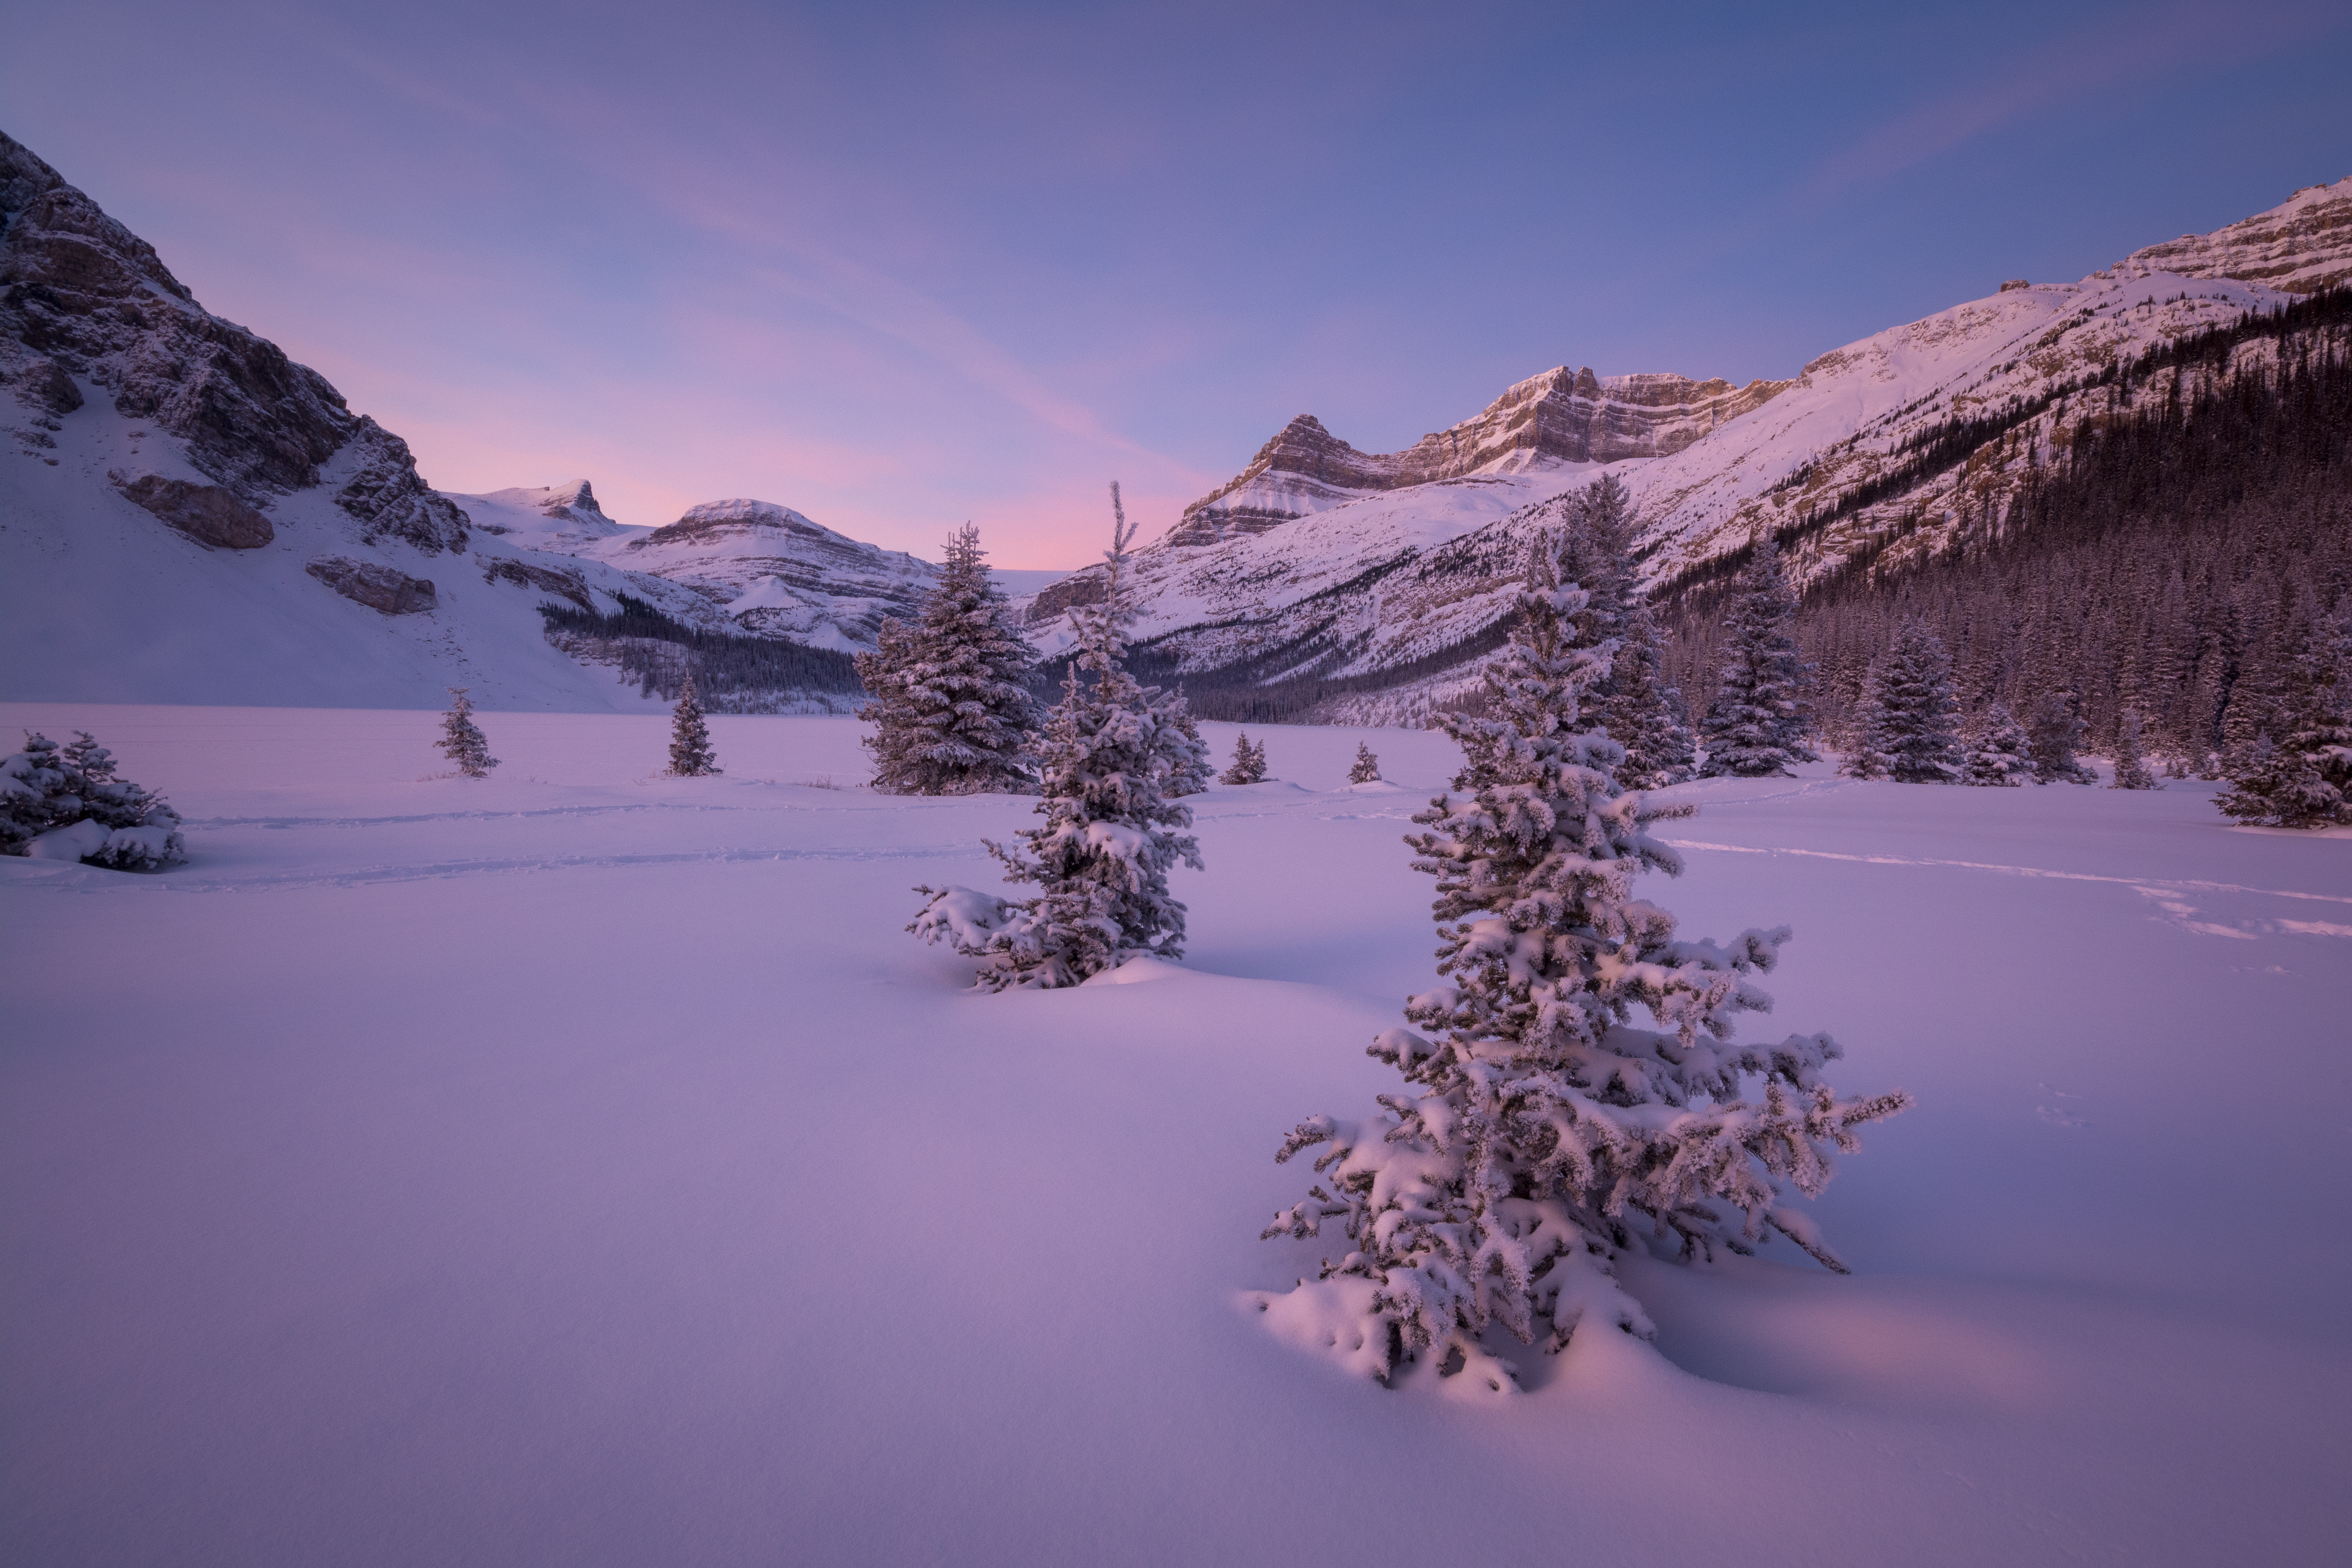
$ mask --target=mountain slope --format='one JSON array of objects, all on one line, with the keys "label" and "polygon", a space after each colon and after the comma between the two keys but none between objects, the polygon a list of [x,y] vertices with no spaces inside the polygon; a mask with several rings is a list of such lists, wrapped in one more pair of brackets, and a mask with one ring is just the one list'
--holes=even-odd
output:
[{"label": "mountain slope", "polygon": [[[2117,373],[2139,354],[2285,304],[2352,271],[2352,179],[2300,192],[2276,209],[2207,235],[2150,247],[2074,284],[2006,283],[1994,294],[1822,354],[1789,382],[1677,384],[1651,422],[1523,418],[1521,444],[1455,442],[1464,460],[1485,456],[1486,471],[1421,479],[1440,438],[1391,458],[1364,458],[1308,419],[1293,422],[1241,475],[1187,510],[1183,524],[1137,561],[1139,633],[1165,676],[1183,679],[1210,711],[1249,719],[1311,712],[1359,721],[1408,718],[1463,683],[1502,616],[1528,538],[1556,517],[1556,499],[1606,467],[1626,481],[1643,514],[1643,575],[1667,595],[1727,575],[1764,531],[1780,537],[1794,573],[1808,583],[1863,563],[1923,559],[2001,521],[2033,472],[2070,447],[2083,422],[2113,416],[2137,395]],[[1574,400],[1586,378],[1555,371],[1521,384],[1457,432],[1507,426],[1514,410]],[[1100,588],[1080,575],[1032,600],[1033,633],[1050,652],[1066,640],[1066,610]],[[1648,438],[1649,452],[1594,441],[1592,430]],[[1594,391],[1657,384],[1659,379],[1591,378]],[[1464,486],[1482,485],[1493,514],[1465,504]],[[2233,364],[2269,352],[2262,339],[2235,350]]]},{"label": "mountain slope", "polygon": [[0,135],[0,698],[337,706],[441,706],[450,686],[469,686],[483,706],[632,710],[645,700],[610,668],[582,662],[550,645],[540,605],[609,613],[625,593],[688,629],[738,633],[708,590],[602,558],[644,536],[604,517],[588,483],[450,499],[428,487],[401,439],[350,408],[333,386],[255,332],[207,312],[149,247],[15,140]]}]

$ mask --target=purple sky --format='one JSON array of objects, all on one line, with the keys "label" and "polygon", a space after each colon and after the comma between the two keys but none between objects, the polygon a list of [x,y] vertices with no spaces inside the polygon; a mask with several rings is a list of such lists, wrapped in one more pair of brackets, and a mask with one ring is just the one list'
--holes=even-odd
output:
[{"label": "purple sky", "polygon": [[692,501],[740,495],[782,501],[851,535],[932,556],[951,525],[976,520],[1002,566],[1068,567],[1097,552],[1114,477],[1153,533],[1301,411],[1364,449],[1391,450],[1475,412],[1511,382],[1559,363],[1735,378],[1788,374],[1827,348],[1991,290],[2007,276],[2071,280],[2142,245],[2238,219],[2352,169],[2352,12],[2340,4],[1853,5],[1037,6],[77,3],[12,13],[0,64],[0,123],[150,240],[208,307],[269,336],[413,444],[430,482],[460,492],[588,477],[622,521],[664,523]]}]

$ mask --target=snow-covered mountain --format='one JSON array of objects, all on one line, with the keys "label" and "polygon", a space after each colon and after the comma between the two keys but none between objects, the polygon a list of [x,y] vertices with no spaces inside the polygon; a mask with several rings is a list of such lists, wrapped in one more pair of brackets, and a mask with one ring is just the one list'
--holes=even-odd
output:
[{"label": "snow-covered mountain", "polygon": [[669,530],[627,529],[604,514],[587,481],[453,498],[429,487],[400,438],[352,410],[332,385],[254,331],[207,312],[152,248],[18,142],[0,134],[0,698],[287,705],[439,706],[449,686],[469,686],[482,706],[632,710],[643,700],[609,668],[583,663],[549,644],[539,607],[551,602],[609,613],[623,592],[695,628],[791,635],[835,648],[871,640],[873,622],[929,578],[928,565],[843,539],[782,509],[740,502],[697,509]]},{"label": "snow-covered mountain", "polygon": [[[1513,387],[1481,415],[1393,455],[1360,454],[1307,416],[1293,421],[1233,480],[1203,498],[1134,563],[1139,638],[1194,686],[1266,685],[1306,677],[1362,688],[1398,684],[1391,698],[1335,697],[1321,711],[1360,721],[1407,717],[1492,645],[1530,536],[1556,515],[1548,503],[1606,468],[1625,481],[1643,512],[1643,573],[1666,590],[1727,570],[1765,531],[1777,534],[1800,577],[1812,579],[1847,562],[1937,550],[1999,518],[2031,467],[2064,449],[2077,424],[2129,400],[2113,372],[2152,348],[2352,279],[2352,178],[2300,191],[2281,206],[2223,229],[2150,247],[2074,283],[2004,282],[1993,294],[1821,354],[1790,380],[1730,384],[1553,370]],[[1048,587],[1027,603],[1032,636],[1050,652],[1068,642],[1067,610],[1100,595],[1098,571]]]},{"label": "snow-covered mountain", "polygon": [[937,566],[910,555],[852,540],[773,501],[737,499],[691,506],[676,522],[648,531],[632,529],[569,548],[582,555],[684,585],[705,597],[746,630],[847,652],[873,647],[883,617],[907,616],[937,577]]}]

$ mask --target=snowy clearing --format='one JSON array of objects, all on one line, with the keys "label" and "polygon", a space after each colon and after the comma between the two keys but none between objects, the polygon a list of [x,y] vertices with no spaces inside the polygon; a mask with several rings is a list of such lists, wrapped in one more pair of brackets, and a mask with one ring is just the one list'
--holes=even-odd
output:
[{"label": "snowy clearing", "polygon": [[[1318,1245],[1255,1239],[1304,1181],[1270,1156],[1301,1116],[1362,1113],[1398,1080],[1363,1048],[1430,975],[1429,890],[1399,838],[1455,762],[1443,736],[1394,731],[1260,729],[1273,778],[1195,799],[1207,873],[1175,873],[1192,916],[1186,963],[1063,993],[970,994],[971,963],[904,936],[919,882],[997,886],[980,842],[1024,826],[1026,801],[876,796],[852,720],[713,717],[722,778],[666,779],[667,717],[480,713],[499,772],[444,778],[429,712],[0,704],[5,729],[89,730],[184,815],[191,864],[155,877],[0,859],[9,1024],[0,1064],[0,1557],[53,1563],[1265,1563],[1337,1561],[1838,1563],[2336,1562],[2347,1526],[2346,1264],[2332,1237],[2352,1121],[2352,839],[2231,829],[2194,782],[2156,793],[1907,786],[1810,776],[1680,786],[1701,814],[1662,827],[1691,869],[1636,884],[1697,935],[1791,923],[1770,1029],[1833,1032],[1843,1090],[1910,1089],[1919,1108],[1866,1133],[1814,1213],[1856,1276],[1828,1276],[1783,1243],[1727,1267],[1630,1263],[1626,1280],[1663,1329],[1656,1347],[1587,1331],[1557,1359],[1502,1340],[1528,1394],[1477,1401],[1428,1378],[1386,1392],[1282,1342],[1247,1303],[1313,1269]],[[1343,784],[1360,739],[1392,783]]]}]

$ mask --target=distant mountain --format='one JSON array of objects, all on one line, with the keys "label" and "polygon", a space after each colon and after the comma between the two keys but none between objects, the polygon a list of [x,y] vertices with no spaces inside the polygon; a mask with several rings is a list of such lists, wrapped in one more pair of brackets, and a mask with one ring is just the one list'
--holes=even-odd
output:
[{"label": "distant mountain", "polygon": [[747,630],[845,651],[871,647],[885,616],[907,616],[937,577],[937,566],[912,556],[849,539],[789,508],[759,500],[727,500],[691,506],[676,522],[650,531],[607,537],[582,547],[577,552],[685,585],[701,595]]},{"label": "distant mountain", "polygon": [[[2352,179],[2300,191],[2280,207],[2207,235],[2154,245],[2074,284],[2005,283],[1993,294],[1820,355],[1791,380],[1728,383],[1553,371],[1517,384],[1479,416],[1393,456],[1366,457],[1302,416],[1135,562],[1139,655],[1160,677],[1182,679],[1206,711],[1240,717],[1410,718],[1465,685],[1478,658],[1496,644],[1528,540],[1556,521],[1559,498],[1606,469],[1623,479],[1642,510],[1644,578],[1667,598],[1727,575],[1762,532],[1775,533],[1799,579],[1811,583],[1864,562],[1898,566],[1998,525],[2035,468],[2067,450],[2080,424],[2128,406],[2135,390],[2118,382],[2137,356],[2352,278]],[[1027,603],[1033,637],[1050,652],[1067,646],[1067,610],[1100,594],[1098,571],[1052,586]]]},{"label": "distant mountain", "polygon": [[[468,686],[482,707],[636,708],[644,700],[609,666],[668,668],[639,633],[722,639],[696,654],[730,666],[783,668],[793,660],[729,654],[726,637],[803,634],[821,649],[861,646],[879,618],[929,582],[929,566],[850,541],[767,503],[718,502],[664,530],[628,529],[604,515],[588,481],[451,498],[430,488],[400,438],[352,410],[332,385],[259,335],[206,311],[149,247],[20,143],[0,134],[0,695],[12,699],[438,707],[451,686]],[[542,605],[593,617],[623,612],[623,595],[643,606],[613,636],[571,631],[562,652],[546,636]]]}]

